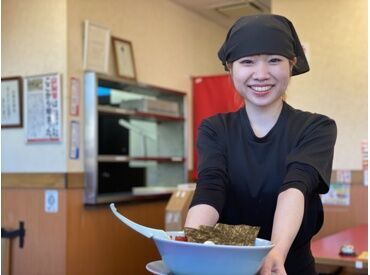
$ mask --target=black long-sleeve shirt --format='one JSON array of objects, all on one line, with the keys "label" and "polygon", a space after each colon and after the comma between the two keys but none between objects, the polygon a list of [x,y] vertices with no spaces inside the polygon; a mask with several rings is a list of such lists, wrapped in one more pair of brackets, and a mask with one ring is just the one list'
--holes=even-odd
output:
[{"label": "black long-sleeve shirt", "polygon": [[197,145],[199,154],[198,177],[197,185],[191,206],[199,204],[207,204],[213,206],[218,212],[220,216],[219,222],[230,224],[247,224],[261,227],[258,238],[270,239],[278,194],[289,188],[298,188],[305,196],[305,210],[302,224],[289,252],[285,265],[288,274],[303,274],[309,267],[313,268],[313,258],[310,251],[309,244],[312,237],[321,228],[323,221],[323,209],[319,194],[327,192],[329,187],[334,147],[336,136],[336,126],[334,121],[325,116],[301,111],[293,108],[284,102],[281,113],[276,123],[266,136],[259,138],[254,134],[244,106],[238,112],[221,114],[205,119],[199,128]]}]

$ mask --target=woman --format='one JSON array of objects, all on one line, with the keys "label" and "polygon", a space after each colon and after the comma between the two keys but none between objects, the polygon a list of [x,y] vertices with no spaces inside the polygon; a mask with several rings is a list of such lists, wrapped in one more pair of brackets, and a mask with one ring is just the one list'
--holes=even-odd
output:
[{"label": "woman", "polygon": [[316,274],[313,258],[310,249],[310,240],[321,228],[323,221],[323,210],[319,194],[327,192],[329,187],[336,132],[335,122],[328,117],[295,109],[283,100],[291,76],[299,75],[310,70],[299,40],[292,23],[284,17],[275,15],[256,15],[243,17],[232,26],[218,55],[230,76],[238,93],[244,98],[245,104],[238,112],[219,114],[204,120],[199,128],[197,145],[199,154],[198,182],[191,206],[184,226],[197,228],[201,225],[213,225],[219,222],[229,224],[245,224],[261,227],[258,237],[271,240],[275,245],[266,258],[260,270],[260,274]]}]

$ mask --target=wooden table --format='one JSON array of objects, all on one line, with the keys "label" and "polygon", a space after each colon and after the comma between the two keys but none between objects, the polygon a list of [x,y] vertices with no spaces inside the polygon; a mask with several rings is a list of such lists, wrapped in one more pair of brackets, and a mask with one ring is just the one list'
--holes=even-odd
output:
[{"label": "wooden table", "polygon": [[[330,265],[344,267],[349,267],[359,269],[367,269],[368,265],[368,260],[359,258],[360,254],[365,251],[366,253],[368,250],[368,225],[364,224],[330,235],[318,240],[312,242],[311,247],[312,252],[316,262],[318,264]],[[356,256],[343,256],[339,255],[340,250],[341,246],[346,244],[350,244],[354,245]]]}]

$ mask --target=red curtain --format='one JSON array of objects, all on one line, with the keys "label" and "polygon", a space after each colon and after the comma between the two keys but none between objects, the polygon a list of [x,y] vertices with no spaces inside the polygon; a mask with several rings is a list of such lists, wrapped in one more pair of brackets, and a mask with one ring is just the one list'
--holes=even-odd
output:
[{"label": "red curtain", "polygon": [[198,127],[203,119],[218,113],[235,111],[243,105],[243,100],[235,90],[229,75],[217,75],[219,76],[192,77],[193,101],[193,177],[194,181],[197,177],[197,160],[198,160],[196,144]]}]

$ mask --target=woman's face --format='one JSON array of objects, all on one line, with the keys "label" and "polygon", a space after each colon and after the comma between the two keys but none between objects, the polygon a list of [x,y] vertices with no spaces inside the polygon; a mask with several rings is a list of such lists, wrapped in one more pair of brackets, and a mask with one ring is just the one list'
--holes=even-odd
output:
[{"label": "woman's face", "polygon": [[281,104],[283,96],[287,88],[290,78],[293,62],[289,61],[286,57],[278,55],[255,55],[253,56],[243,57],[233,62],[229,67],[235,88],[246,101],[249,105],[251,104],[257,107],[268,107],[277,104]]}]

